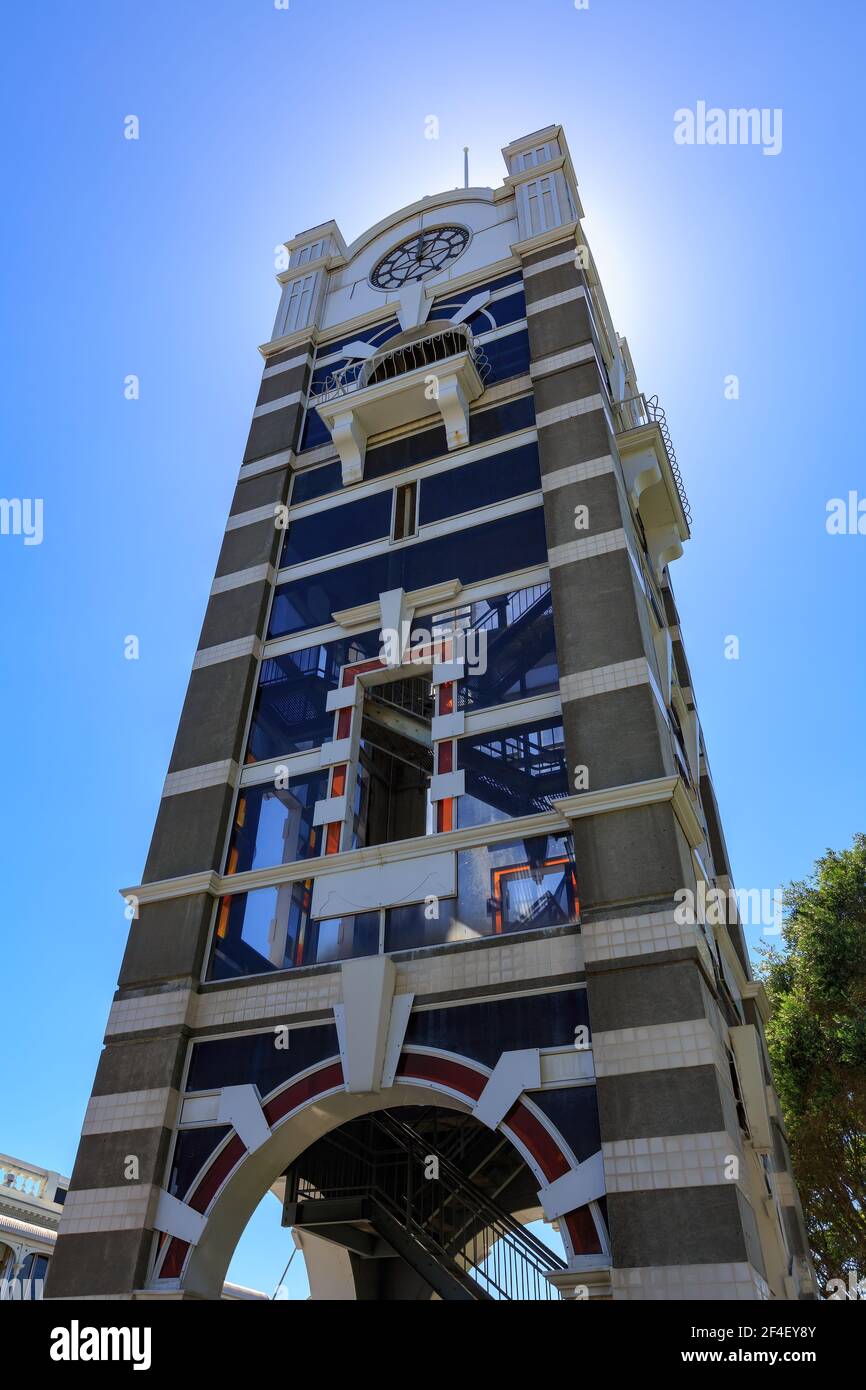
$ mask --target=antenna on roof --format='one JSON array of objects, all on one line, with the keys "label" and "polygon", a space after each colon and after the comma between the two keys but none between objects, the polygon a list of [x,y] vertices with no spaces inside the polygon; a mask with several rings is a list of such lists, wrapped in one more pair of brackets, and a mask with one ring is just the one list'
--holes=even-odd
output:
[{"label": "antenna on roof", "polygon": [[465,145],[463,150],[464,156],[464,187],[469,188],[469,161],[468,159],[469,147]]}]

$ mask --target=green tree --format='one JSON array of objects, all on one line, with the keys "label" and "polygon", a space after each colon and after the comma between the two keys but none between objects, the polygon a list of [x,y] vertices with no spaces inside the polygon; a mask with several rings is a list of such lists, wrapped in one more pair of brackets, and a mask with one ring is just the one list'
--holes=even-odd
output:
[{"label": "green tree", "polygon": [[817,860],[811,879],[789,885],[785,895],[784,948],[766,950],[761,971],[773,1011],[766,1035],[785,1120],[810,1243],[821,1284],[854,1270],[861,1279],[866,1273],[866,835],[857,834],[850,849],[827,852]]}]

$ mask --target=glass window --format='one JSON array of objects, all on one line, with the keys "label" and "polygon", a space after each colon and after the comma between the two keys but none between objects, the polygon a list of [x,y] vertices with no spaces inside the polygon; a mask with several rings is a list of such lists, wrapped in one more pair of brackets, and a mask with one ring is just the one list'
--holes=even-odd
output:
[{"label": "glass window", "polygon": [[309,469],[293,475],[291,501],[293,505],[312,500],[339,491],[342,486],[342,466],[338,460],[319,467]]},{"label": "glass window", "polygon": [[481,346],[492,370],[485,382],[485,387],[514,376],[528,373],[530,361],[529,339],[526,330],[519,330],[502,337],[484,342]]},{"label": "glass window", "polygon": [[313,921],[310,916],[313,881],[305,881],[255,890],[248,893],[224,897],[219,907],[208,979],[220,980],[376,954],[379,949],[380,911]]},{"label": "glass window", "polygon": [[391,494],[381,493],[311,515],[290,521],[280,562],[283,567],[311,560],[388,536],[391,519]]},{"label": "glass window", "polygon": [[562,725],[559,716],[551,719],[462,738],[457,742],[457,767],[465,771],[465,794],[457,798],[458,828],[540,813],[549,809],[551,798],[568,794],[568,781]]},{"label": "glass window", "polygon": [[374,601],[382,591],[403,587],[407,592],[455,577],[467,584],[487,579],[517,567],[544,563],[547,556],[543,509],[539,507],[454,533],[395,549],[381,555],[277,586],[268,637],[273,638],[331,622],[335,611]]},{"label": "glass window", "polygon": [[303,957],[303,964],[324,963],[377,954],[379,950],[380,914],[378,910],[339,918],[318,920],[310,923],[307,931]]},{"label": "glass window", "polygon": [[284,969],[302,963],[303,932],[308,921],[312,890],[312,879],[297,883],[265,888],[223,898],[219,904],[208,979],[220,980]]},{"label": "glass window", "polygon": [[481,709],[556,691],[560,687],[550,586],[545,584],[514,591],[477,602],[470,606],[466,637],[466,676],[457,686],[458,708]]},{"label": "glass window", "polygon": [[423,479],[421,485],[420,524],[424,525],[503,500],[540,489],[541,485],[537,442],[529,444]]},{"label": "glass window", "polygon": [[280,864],[291,863],[318,855],[321,851],[321,828],[313,826],[313,812],[316,801],[327,797],[328,772],[325,768],[288,780],[287,787],[277,787],[271,783],[241,789],[236,806],[235,820],[226,867],[228,875]]},{"label": "glass window", "polygon": [[413,481],[397,487],[394,502],[394,514],[392,536],[393,540],[397,541],[405,539],[415,535],[417,530],[417,482]]},{"label": "glass window", "polygon": [[457,856],[458,897],[393,908],[386,912],[385,951],[394,951],[467,940],[537,928],[575,924],[580,920],[572,837],[568,834],[540,836],[459,852]]},{"label": "glass window", "polygon": [[13,1280],[14,1256],[10,1256],[4,1275],[6,1286],[1,1293],[7,1299],[38,1300],[43,1297],[43,1288],[48,1266],[48,1257],[34,1252],[29,1252],[25,1257],[15,1278]]},{"label": "glass window", "polygon": [[333,739],[334,715],[326,710],[327,694],[338,686],[340,670],[343,665],[378,655],[381,644],[379,632],[369,632],[267,659],[262,663],[246,758],[248,763],[316,748]]}]

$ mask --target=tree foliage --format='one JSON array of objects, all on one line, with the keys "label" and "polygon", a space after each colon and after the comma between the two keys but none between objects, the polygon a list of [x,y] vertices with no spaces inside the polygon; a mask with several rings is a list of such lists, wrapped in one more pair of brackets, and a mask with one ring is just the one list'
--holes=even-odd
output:
[{"label": "tree foliage", "polygon": [[850,849],[827,852],[818,859],[810,880],[791,884],[785,893],[784,950],[766,950],[761,972],[772,1007],[767,1039],[786,1125],[809,1238],[821,1284],[853,1271],[866,1276],[866,835],[857,834]]}]

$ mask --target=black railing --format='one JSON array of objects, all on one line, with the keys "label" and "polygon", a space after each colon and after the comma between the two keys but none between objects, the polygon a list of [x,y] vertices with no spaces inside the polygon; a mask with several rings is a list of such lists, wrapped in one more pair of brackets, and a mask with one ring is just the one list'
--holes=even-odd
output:
[{"label": "black railing", "polygon": [[299,1176],[296,1196],[307,1218],[317,1203],[360,1197],[370,1203],[374,1226],[377,1211],[404,1231],[431,1257],[465,1286],[468,1278],[477,1291],[473,1296],[504,1300],[557,1300],[560,1295],[545,1276],[567,1268],[560,1257],[476,1187],[447,1156],[409,1126],[386,1112],[367,1118],[368,1140],[344,1130],[328,1136],[308,1152],[309,1176]]}]

